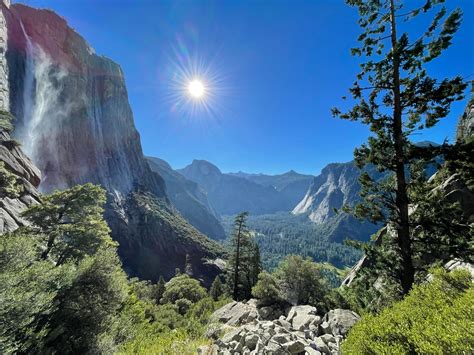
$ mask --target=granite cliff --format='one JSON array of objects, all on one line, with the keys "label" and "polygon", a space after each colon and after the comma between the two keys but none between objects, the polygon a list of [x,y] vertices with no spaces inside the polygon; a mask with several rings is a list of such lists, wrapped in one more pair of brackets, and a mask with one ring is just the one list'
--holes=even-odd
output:
[{"label": "granite cliff", "polygon": [[[40,171],[36,168],[32,162],[24,153],[15,140],[10,137],[10,133],[13,128],[12,117],[9,112],[10,108],[9,86],[8,75],[8,67],[6,59],[4,55],[0,55],[0,177],[4,186],[8,182],[10,182],[10,188],[0,190],[0,233],[12,231],[20,226],[25,225],[26,221],[21,216],[21,212],[28,206],[34,203],[38,203],[40,199],[37,188],[40,182]],[[0,12],[0,53],[5,53],[7,49],[8,35],[6,24],[6,20],[2,12]]]},{"label": "granite cliff", "polygon": [[456,140],[461,141],[473,136],[474,134],[474,80],[471,83],[471,96],[469,101],[464,112],[460,117],[458,122],[456,134]]},{"label": "granite cliff", "polygon": [[220,218],[214,210],[210,203],[204,190],[196,183],[187,179],[177,172],[173,170],[171,166],[164,160],[154,157],[147,157],[148,162],[152,171],[156,172],[164,179],[166,186],[166,192],[173,205],[177,208],[181,215],[197,229],[204,234],[215,240],[220,240],[225,239],[226,235],[224,230],[220,222]]},{"label": "granite cliff", "polygon": [[[328,240],[341,242],[346,238],[367,241],[372,233],[373,233],[379,228],[377,226],[367,222],[360,222],[353,217],[345,214],[336,214],[335,209],[339,209],[345,205],[354,205],[359,199],[360,186],[358,180],[360,172],[353,161],[345,163],[332,163],[323,168],[320,175],[315,176],[305,196],[291,212],[295,215],[305,215],[314,223],[327,226]],[[373,167],[370,171],[371,176],[377,177],[379,175]]]},{"label": "granite cliff", "polygon": [[[108,192],[106,215],[114,239],[120,243],[119,253],[129,274],[155,280],[161,275],[170,278],[178,267],[183,268],[187,254],[191,253],[195,276],[207,282],[215,276],[217,268],[207,262],[220,254],[220,249],[185,221],[169,202],[165,190],[165,184],[162,178],[151,170],[143,155],[139,135],[135,127],[121,68],[110,59],[97,55],[82,37],[67,25],[65,20],[52,11],[35,9],[24,5],[2,3],[2,13],[4,19],[2,29],[7,36],[2,57],[8,75],[3,78],[0,88],[6,106],[17,118],[14,135],[43,175],[39,190],[46,192],[88,182],[102,185]],[[161,258],[167,258],[167,263],[160,262]],[[147,201],[143,205],[136,201]]]}]

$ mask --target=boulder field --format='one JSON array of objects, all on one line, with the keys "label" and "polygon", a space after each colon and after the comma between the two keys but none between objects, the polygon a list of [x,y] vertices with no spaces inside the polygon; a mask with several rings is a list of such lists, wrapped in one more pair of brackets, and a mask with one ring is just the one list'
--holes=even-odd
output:
[{"label": "boulder field", "polygon": [[340,345],[350,329],[360,318],[355,312],[343,309],[334,309],[322,316],[318,314],[316,307],[307,305],[259,307],[256,300],[252,299],[244,303],[235,301],[228,304],[213,313],[206,335],[215,341],[212,346],[203,346],[198,349],[198,355],[265,354],[307,354],[311,355],[324,354],[340,354]]}]

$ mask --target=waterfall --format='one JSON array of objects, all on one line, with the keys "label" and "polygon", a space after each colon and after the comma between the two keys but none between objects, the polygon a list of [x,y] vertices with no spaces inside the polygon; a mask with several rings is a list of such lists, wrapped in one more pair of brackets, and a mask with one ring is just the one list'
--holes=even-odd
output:
[{"label": "waterfall", "polygon": [[60,102],[60,97],[63,86],[63,80],[67,74],[65,68],[54,66],[51,59],[38,44],[33,43],[20,20],[20,25],[26,40],[26,57],[23,96],[23,117],[22,124],[17,135],[22,143],[25,152],[40,169],[43,175],[43,182],[47,177],[49,170],[56,170],[59,166],[58,145],[55,140],[57,132],[61,125],[63,118],[67,116],[70,110],[70,105]]}]

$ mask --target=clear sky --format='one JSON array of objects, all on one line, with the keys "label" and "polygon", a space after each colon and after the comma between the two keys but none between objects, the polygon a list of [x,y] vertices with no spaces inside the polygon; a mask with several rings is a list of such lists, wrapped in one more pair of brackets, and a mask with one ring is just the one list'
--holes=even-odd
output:
[{"label": "clear sky", "polygon": [[[299,172],[317,174],[327,163],[351,161],[354,148],[365,141],[369,131],[361,124],[331,118],[330,107],[342,105],[341,98],[355,79],[359,64],[349,55],[360,31],[357,22],[357,11],[340,0],[287,0],[236,1],[226,0],[207,1],[107,0],[24,0],[28,5],[53,9],[67,20],[95,49],[97,53],[109,57],[119,63],[124,70],[130,101],[145,154],[164,158],[175,168],[182,168],[194,159],[208,159],[226,172],[240,170],[249,172],[280,173],[293,169]],[[474,76],[474,0],[450,0],[449,7],[460,6],[465,14],[463,24],[450,49],[428,68],[431,74],[439,77],[457,75]],[[178,106],[184,100],[179,89],[186,85],[178,74],[183,70],[192,73],[208,85],[208,110],[194,108],[189,104]],[[456,122],[465,107],[465,101],[454,105],[450,116],[418,139],[438,141],[453,137]]]}]

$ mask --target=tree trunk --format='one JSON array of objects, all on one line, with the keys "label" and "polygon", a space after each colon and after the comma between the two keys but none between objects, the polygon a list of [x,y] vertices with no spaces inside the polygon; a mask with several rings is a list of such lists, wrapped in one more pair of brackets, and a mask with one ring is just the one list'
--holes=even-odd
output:
[{"label": "tree trunk", "polygon": [[237,300],[238,296],[238,282],[239,274],[240,254],[240,238],[242,225],[243,221],[239,221],[239,225],[237,235],[236,257],[235,264],[234,277],[233,298],[235,300]]},{"label": "tree trunk", "polygon": [[397,186],[396,189],[396,203],[398,211],[397,242],[401,253],[402,263],[400,273],[400,281],[403,294],[407,294],[410,290],[414,282],[414,271],[411,246],[408,209],[409,205],[404,163],[405,162],[403,149],[404,141],[402,126],[402,113],[400,91],[400,69],[399,56],[397,48],[397,39],[394,0],[390,0],[391,26],[391,37],[393,60],[393,87],[394,98],[393,121],[393,136],[395,147],[395,169]]}]

